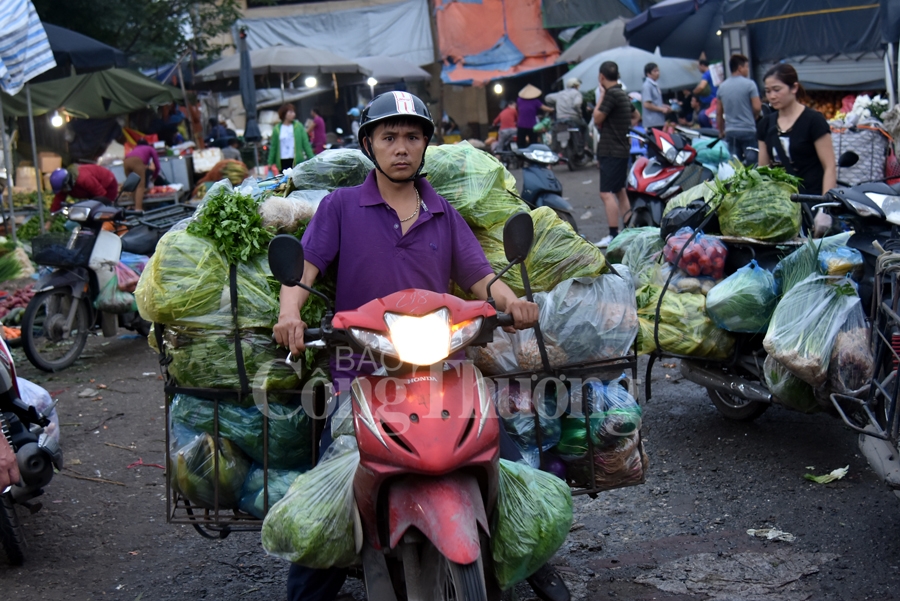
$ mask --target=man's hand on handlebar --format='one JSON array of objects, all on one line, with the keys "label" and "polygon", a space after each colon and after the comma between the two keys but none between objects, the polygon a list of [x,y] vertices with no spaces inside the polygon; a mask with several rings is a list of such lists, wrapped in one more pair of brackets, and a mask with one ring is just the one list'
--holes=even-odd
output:
[{"label": "man's hand on handlebar", "polygon": [[276,343],[289,349],[290,353],[294,356],[298,356],[304,352],[306,347],[304,340],[304,333],[307,328],[307,324],[303,322],[299,315],[288,316],[280,315],[278,321],[273,329]]},{"label": "man's hand on handlebar", "polygon": [[518,329],[520,330],[534,327],[538,323],[539,309],[537,304],[523,299],[514,299],[506,303],[505,312],[512,316],[514,322],[514,326],[505,327],[504,330],[511,333]]}]

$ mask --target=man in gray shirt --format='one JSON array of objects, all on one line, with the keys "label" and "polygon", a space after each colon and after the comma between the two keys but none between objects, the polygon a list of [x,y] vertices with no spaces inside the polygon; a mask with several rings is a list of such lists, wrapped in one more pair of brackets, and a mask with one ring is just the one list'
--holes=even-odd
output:
[{"label": "man in gray shirt", "polygon": [[729,65],[732,75],[718,87],[717,128],[728,144],[730,153],[746,164],[757,163],[757,153],[746,149],[757,147],[756,122],[761,110],[761,102],[756,84],[748,78],[749,72],[749,62],[747,56],[736,54],[730,58]]},{"label": "man in gray shirt", "polygon": [[643,110],[642,115],[642,124],[645,129],[654,128],[662,128],[665,124],[665,115],[673,110],[667,105],[663,104],[662,95],[657,82],[660,76],[659,67],[654,63],[649,63],[644,66],[645,79],[641,89]]}]

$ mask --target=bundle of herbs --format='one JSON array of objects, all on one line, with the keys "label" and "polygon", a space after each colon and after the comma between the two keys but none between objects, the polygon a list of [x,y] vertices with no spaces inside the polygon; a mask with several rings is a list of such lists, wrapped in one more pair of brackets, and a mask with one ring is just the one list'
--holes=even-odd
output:
[{"label": "bundle of herbs", "polygon": [[779,403],[789,408],[806,413],[813,413],[820,410],[820,406],[817,401],[812,387],[807,383],[793,375],[787,368],[771,356],[767,356],[764,362],[763,371],[765,383],[771,393]]},{"label": "bundle of herbs", "polygon": [[768,242],[782,242],[799,236],[801,221],[801,209],[799,204],[791,201],[790,196],[796,193],[800,179],[787,173],[783,168],[763,166],[739,167],[733,176],[726,181],[716,180],[717,193],[721,199],[718,209],[720,230],[723,235],[745,237]]},{"label": "bundle of herbs", "polygon": [[268,243],[273,237],[273,230],[264,226],[262,217],[259,212],[260,202],[252,196],[233,189],[228,184],[212,187],[186,229],[190,234],[210,240],[216,250],[222,254],[229,265],[247,261],[252,257],[266,252]]},{"label": "bundle of herbs", "polygon": [[790,289],[777,305],[763,343],[765,350],[796,376],[816,388],[824,384],[827,377],[832,348],[837,334],[850,312],[860,301],[852,282],[845,278],[811,275]]}]

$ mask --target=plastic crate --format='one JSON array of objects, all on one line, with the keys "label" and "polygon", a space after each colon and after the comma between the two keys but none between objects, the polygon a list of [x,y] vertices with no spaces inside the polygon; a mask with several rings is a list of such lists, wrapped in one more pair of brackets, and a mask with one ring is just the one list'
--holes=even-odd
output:
[{"label": "plastic crate", "polygon": [[34,237],[31,242],[33,260],[40,265],[55,267],[72,267],[87,266],[96,238],[93,232],[83,230],[75,233],[50,233]]}]

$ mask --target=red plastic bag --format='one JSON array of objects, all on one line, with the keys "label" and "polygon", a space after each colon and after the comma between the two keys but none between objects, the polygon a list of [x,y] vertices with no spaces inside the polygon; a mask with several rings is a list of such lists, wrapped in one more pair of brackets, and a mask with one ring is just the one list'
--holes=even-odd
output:
[{"label": "red plastic bag", "polygon": [[124,292],[128,292],[133,293],[139,280],[139,275],[125,264],[119,261],[116,266],[116,274],[118,281],[118,289]]},{"label": "red plastic bag", "polygon": [[[696,237],[687,248],[676,266],[688,273],[691,277],[704,276],[709,276],[716,280],[722,279],[727,251],[726,246],[720,240],[698,233]],[[693,233],[690,228],[684,227],[669,237],[663,251],[663,255],[667,262],[674,265],[679,254]]]}]

